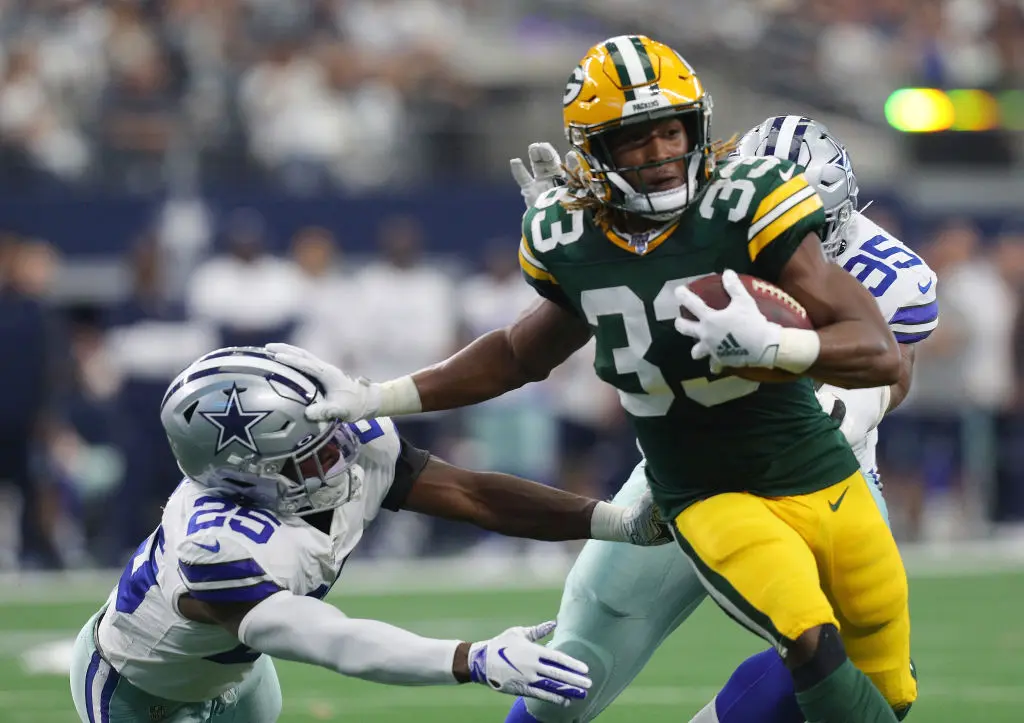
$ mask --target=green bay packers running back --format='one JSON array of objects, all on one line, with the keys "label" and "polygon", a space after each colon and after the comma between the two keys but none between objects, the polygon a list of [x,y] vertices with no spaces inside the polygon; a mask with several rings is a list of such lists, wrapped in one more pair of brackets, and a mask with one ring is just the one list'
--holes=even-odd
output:
[{"label": "green bay packers running back", "polygon": [[[899,381],[890,387],[850,390],[825,384],[817,393],[821,406],[835,418],[854,452],[883,514],[887,517],[875,457],[880,417],[901,403],[911,384],[915,345],[928,336],[938,323],[935,275],[911,249],[857,211],[859,188],[849,153],[824,125],[802,116],[770,117],[744,135],[734,156],[775,156],[796,162],[823,199],[826,221],[821,244],[827,255],[861,282],[871,293],[899,343],[902,361]],[[591,540],[584,547],[566,580],[558,616],[559,626],[550,645],[561,650],[574,650],[589,663],[594,686],[588,698],[565,710],[536,701],[517,700],[505,723],[557,723],[594,720],[631,683],[657,648],[703,600],[706,594],[691,566],[667,548],[643,550]],[[803,723],[804,718],[795,701],[792,681],[776,651],[769,650],[744,660],[719,694],[693,718],[692,723]],[[568,181],[558,152],[550,143],[533,143],[529,149],[530,171],[520,159],[511,160],[512,172],[529,209],[541,195]],[[636,498],[646,488],[645,463],[642,459],[614,498],[619,503]]]},{"label": "green bay packers running back", "polygon": [[[311,417],[351,419],[452,408],[487,400],[544,376],[594,335],[597,343],[595,371],[618,391],[646,459],[646,475],[660,508],[671,518],[677,541],[712,597],[732,617],[776,646],[783,655],[805,718],[823,723],[891,721],[916,698],[916,683],[910,673],[906,578],[898,552],[854,456],[835,423],[819,407],[810,378],[783,384],[761,384],[713,372],[725,366],[776,368],[844,387],[877,387],[895,383],[901,363],[897,344],[870,294],[854,278],[825,258],[818,233],[825,223],[821,200],[794,163],[776,158],[740,159],[720,165],[710,135],[711,100],[691,67],[674,50],[642,36],[620,36],[596,45],[573,72],[564,97],[564,116],[575,183],[541,198],[524,218],[521,262],[527,279],[542,299],[510,327],[484,335],[446,361],[412,375],[380,383],[351,379],[332,368],[324,402],[306,409]],[[767,321],[739,283],[736,272],[753,274],[778,285],[806,308],[817,331],[784,329]],[[733,301],[723,310],[710,310],[685,287],[690,280],[718,272]],[[323,366],[292,358],[283,349],[277,358],[316,376]],[[681,302],[697,320],[680,319]]]}]

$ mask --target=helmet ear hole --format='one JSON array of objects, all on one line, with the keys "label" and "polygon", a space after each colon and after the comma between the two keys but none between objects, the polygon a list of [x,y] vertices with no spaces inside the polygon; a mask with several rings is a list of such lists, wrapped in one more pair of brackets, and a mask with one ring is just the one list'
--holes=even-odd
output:
[{"label": "helmet ear hole", "polygon": [[197,400],[192,403],[183,411],[182,415],[185,420],[187,424],[190,424],[197,408],[198,408],[200,402],[201,401]]}]

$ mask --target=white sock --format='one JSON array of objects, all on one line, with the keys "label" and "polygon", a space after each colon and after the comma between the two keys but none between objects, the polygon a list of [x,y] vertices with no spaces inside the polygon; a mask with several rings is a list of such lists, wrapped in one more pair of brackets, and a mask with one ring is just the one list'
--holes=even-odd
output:
[{"label": "white sock", "polygon": [[716,701],[715,698],[693,717],[689,723],[719,723],[715,705]]}]

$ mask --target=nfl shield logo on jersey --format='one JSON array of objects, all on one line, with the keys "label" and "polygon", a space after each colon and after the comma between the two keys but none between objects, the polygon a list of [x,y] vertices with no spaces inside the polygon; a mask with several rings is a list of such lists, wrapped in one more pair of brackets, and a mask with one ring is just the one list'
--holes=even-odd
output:
[{"label": "nfl shield logo on jersey", "polygon": [[152,723],[158,723],[167,719],[169,715],[169,711],[165,705],[152,705],[149,710],[149,718]]}]

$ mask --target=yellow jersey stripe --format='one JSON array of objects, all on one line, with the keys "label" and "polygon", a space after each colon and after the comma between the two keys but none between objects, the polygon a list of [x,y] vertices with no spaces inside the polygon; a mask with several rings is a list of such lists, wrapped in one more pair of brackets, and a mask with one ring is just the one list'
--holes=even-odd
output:
[{"label": "yellow jersey stripe", "polygon": [[758,221],[752,224],[748,229],[748,241],[752,239],[756,236],[764,229],[789,210],[816,193],[814,188],[807,186],[780,202],[770,211]]},{"label": "yellow jersey stripe", "polygon": [[553,284],[558,284],[557,280],[547,271],[532,265],[520,248],[519,259],[520,266],[524,273],[537,280]]},{"label": "yellow jersey stripe", "polygon": [[755,224],[764,216],[786,199],[808,186],[805,174],[801,173],[776,188],[763,198],[755,213],[751,223]]},{"label": "yellow jersey stripe", "polygon": [[519,249],[520,253],[525,256],[526,260],[534,267],[543,271],[547,271],[546,266],[538,260],[529,247],[525,236],[523,236]]},{"label": "yellow jersey stripe", "polygon": [[761,251],[780,235],[804,218],[812,214],[823,206],[822,200],[816,192],[806,199],[794,206],[759,232],[748,244],[748,251],[751,261],[755,260]]},{"label": "yellow jersey stripe", "polygon": [[[524,228],[521,238],[521,250],[523,247],[533,260],[536,261],[538,255],[531,242]],[[539,223],[538,218],[540,217],[535,217],[533,225],[534,233],[537,233],[538,223]]]}]

